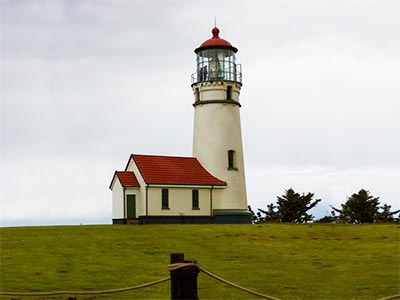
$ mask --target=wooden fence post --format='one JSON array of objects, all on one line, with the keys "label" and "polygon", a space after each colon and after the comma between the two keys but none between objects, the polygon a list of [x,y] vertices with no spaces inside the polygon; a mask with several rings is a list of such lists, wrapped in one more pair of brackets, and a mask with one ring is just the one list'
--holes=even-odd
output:
[{"label": "wooden fence post", "polygon": [[[195,266],[185,266],[185,267],[175,270],[170,271],[171,279],[171,300],[198,300],[197,285],[197,276],[200,270]],[[172,253],[170,257],[170,264],[181,263],[197,263],[197,261],[184,261],[184,253]]]}]

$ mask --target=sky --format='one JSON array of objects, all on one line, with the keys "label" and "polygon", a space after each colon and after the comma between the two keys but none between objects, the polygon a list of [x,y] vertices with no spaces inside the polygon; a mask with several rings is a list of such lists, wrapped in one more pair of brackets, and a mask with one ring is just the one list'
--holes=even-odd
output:
[{"label": "sky", "polygon": [[316,1],[278,0],[215,1],[139,0],[47,0],[29,1],[1,0],[1,120],[0,226],[76,224],[110,224],[112,217],[110,182],[115,170],[123,170],[131,153],[191,156],[194,111],[190,77],[195,71],[195,48],[210,37],[215,18],[221,36],[238,48],[237,61],[242,64],[243,77],[241,117],[248,202],[254,210],[263,209],[290,188],[300,193],[312,192],[321,201],[312,212],[317,218],[330,214],[331,206],[339,207],[349,196],[363,188],[394,209],[400,209],[400,32],[400,1],[376,0],[320,0]]}]

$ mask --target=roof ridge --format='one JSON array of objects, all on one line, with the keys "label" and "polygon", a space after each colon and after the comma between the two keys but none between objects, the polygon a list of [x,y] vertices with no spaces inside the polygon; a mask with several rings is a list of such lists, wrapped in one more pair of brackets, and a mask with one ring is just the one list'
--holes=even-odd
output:
[{"label": "roof ridge", "polygon": [[[115,178],[118,178],[122,186],[137,187],[141,186],[140,185],[138,181],[134,172],[132,171],[121,171],[115,170],[115,171],[110,184],[109,187],[111,189],[115,180]],[[132,177],[131,178],[123,177],[125,175],[132,175]]]},{"label": "roof ridge", "polygon": [[176,158],[193,159],[197,159],[196,157],[192,156],[184,156],[168,155],[151,154],[138,154],[132,153],[131,156],[135,156],[152,157],[159,157],[172,158]]},{"label": "roof ridge", "polygon": [[162,183],[177,184],[189,184],[212,185],[227,185],[227,183],[215,176],[204,167],[196,157],[174,156],[160,155],[136,154],[131,154],[125,170],[125,172],[131,162],[136,165],[139,172],[146,184],[158,184]]}]

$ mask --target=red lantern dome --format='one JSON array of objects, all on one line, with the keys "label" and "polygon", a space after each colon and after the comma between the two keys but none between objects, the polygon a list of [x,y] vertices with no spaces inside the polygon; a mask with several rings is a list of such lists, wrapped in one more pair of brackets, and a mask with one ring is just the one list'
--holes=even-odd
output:
[{"label": "red lantern dome", "polygon": [[220,30],[216,27],[215,26],[212,30],[212,38],[209,39],[205,41],[196,49],[195,48],[195,53],[197,53],[202,50],[204,49],[211,48],[227,48],[234,51],[236,53],[238,49],[234,47],[227,41],[219,37],[219,34]]}]

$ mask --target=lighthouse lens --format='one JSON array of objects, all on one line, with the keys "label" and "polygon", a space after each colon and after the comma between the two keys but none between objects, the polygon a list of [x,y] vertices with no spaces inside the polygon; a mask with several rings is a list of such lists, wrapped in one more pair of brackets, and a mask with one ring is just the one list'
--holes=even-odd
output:
[{"label": "lighthouse lens", "polygon": [[221,80],[225,80],[236,81],[237,76],[236,73],[235,55],[234,51],[226,49],[218,49],[206,49],[198,52],[197,57],[197,81]]}]

